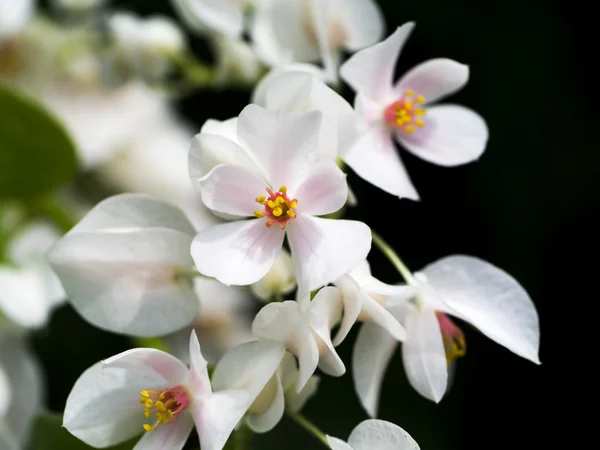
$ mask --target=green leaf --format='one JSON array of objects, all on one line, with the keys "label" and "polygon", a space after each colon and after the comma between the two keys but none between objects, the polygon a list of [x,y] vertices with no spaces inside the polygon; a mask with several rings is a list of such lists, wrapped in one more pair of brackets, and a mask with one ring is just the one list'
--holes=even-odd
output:
[{"label": "green leaf", "polygon": [[6,86],[0,85],[0,198],[16,198],[25,199],[42,196],[52,191],[72,178],[77,168],[76,148],[62,125],[44,108],[31,99]]},{"label": "green leaf", "polygon": [[[31,435],[32,438],[30,446],[31,450],[89,450],[93,449],[69,433],[66,429],[62,427],[62,416],[54,413],[44,413],[37,416]],[[108,448],[107,450],[131,450],[134,446],[138,439],[136,439],[117,446]]]}]

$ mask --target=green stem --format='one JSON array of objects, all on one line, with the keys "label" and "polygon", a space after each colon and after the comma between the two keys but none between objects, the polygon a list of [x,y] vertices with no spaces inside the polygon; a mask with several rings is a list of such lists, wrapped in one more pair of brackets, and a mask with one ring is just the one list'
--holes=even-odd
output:
[{"label": "green stem", "polygon": [[392,248],[374,231],[372,231],[372,235],[373,241],[377,247],[381,250],[388,259],[395,267],[399,272],[405,280],[407,284],[412,285],[416,285],[416,281],[414,277],[411,272]]},{"label": "green stem", "polygon": [[287,415],[299,425],[314,436],[324,444],[327,448],[331,448],[327,440],[326,435],[307,419],[299,413],[291,411],[286,411]]}]

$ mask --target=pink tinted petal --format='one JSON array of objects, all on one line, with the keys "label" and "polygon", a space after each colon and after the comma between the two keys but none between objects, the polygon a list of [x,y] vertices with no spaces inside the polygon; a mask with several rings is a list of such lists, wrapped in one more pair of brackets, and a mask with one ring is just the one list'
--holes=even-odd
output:
[{"label": "pink tinted petal", "polygon": [[469,68],[468,66],[446,58],[439,58],[426,61],[416,66],[405,74],[398,82],[394,89],[397,97],[400,97],[405,90],[412,90],[418,95],[424,96],[427,103],[433,103],[459,90],[468,82],[469,76]]},{"label": "pink tinted petal", "polygon": [[172,423],[161,425],[155,430],[151,432],[146,432],[133,448],[133,450],[162,450],[166,449],[173,450],[181,450],[184,446],[194,426],[194,422],[191,414],[184,412],[178,416],[176,420]]},{"label": "pink tinted petal", "polygon": [[190,337],[189,349],[190,367],[190,384],[193,391],[193,396],[207,396],[211,394],[211,384],[208,373],[207,366],[207,362],[202,355],[200,345],[195,330],[192,330]]},{"label": "pink tinted petal", "polygon": [[135,348],[127,351],[103,361],[103,367],[112,368],[121,368],[133,373],[146,374],[153,376],[159,376],[172,386],[176,386],[184,383],[187,377],[188,368],[180,360],[169,354],[156,349],[146,348]]},{"label": "pink tinted petal", "polygon": [[266,219],[259,219],[234,222],[212,226],[199,233],[192,243],[191,253],[197,268],[204,275],[216,278],[225,285],[248,285],[256,282],[266,275],[273,265],[282,247],[285,233],[278,225],[266,227]]},{"label": "pink tinted petal", "polygon": [[236,216],[252,216],[254,211],[263,208],[254,200],[259,196],[266,195],[266,186],[265,182],[257,177],[246,169],[240,166],[229,164],[224,164],[216,167],[207,175],[198,182],[199,187],[203,203],[211,210]]},{"label": "pink tinted petal", "polygon": [[348,188],[345,175],[333,161],[322,161],[314,166],[309,175],[300,185],[293,194],[298,201],[298,210],[304,213],[312,215],[323,215],[335,212],[341,208],[346,202],[348,195]]},{"label": "pink tinted petal", "polygon": [[396,132],[397,139],[408,151],[429,162],[443,166],[454,166],[468,163],[477,160],[485,150],[488,138],[488,131],[486,123],[481,116],[469,109],[458,105],[447,104],[428,108],[424,128],[410,135],[400,132]]},{"label": "pink tinted petal", "polygon": [[360,177],[381,189],[400,198],[408,198],[414,200],[420,199],[399,156],[392,139],[390,131],[382,124],[376,124],[367,131],[344,156],[344,160]]},{"label": "pink tinted petal", "polygon": [[305,214],[301,214],[296,218],[288,223],[288,238],[292,252],[292,257],[297,276],[298,288],[298,297],[325,285],[340,277],[365,259],[371,247],[371,233],[369,227],[361,222],[355,221],[326,219],[313,217]]},{"label": "pink tinted petal", "polygon": [[389,37],[383,41],[356,53],[344,63],[340,69],[340,76],[357,92],[372,100],[385,103],[393,100],[393,77],[397,61],[404,44],[414,27],[414,22],[409,22],[400,27]]}]

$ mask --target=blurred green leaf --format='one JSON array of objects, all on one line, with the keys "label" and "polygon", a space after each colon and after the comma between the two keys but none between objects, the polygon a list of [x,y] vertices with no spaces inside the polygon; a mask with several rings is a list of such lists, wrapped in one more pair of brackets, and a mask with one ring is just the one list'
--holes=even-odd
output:
[{"label": "blurred green leaf", "polygon": [[48,193],[74,177],[77,166],[76,150],[72,141],[62,125],[48,112],[33,100],[18,93],[9,87],[0,85],[0,197],[23,198],[38,197]]},{"label": "blurred green leaf", "polygon": [[[93,449],[69,433],[66,429],[62,427],[62,416],[54,413],[43,413],[38,416],[35,422],[32,432],[32,441],[30,446],[31,450],[88,450]],[[136,439],[120,445],[108,448],[107,450],[131,450],[137,441]]]}]

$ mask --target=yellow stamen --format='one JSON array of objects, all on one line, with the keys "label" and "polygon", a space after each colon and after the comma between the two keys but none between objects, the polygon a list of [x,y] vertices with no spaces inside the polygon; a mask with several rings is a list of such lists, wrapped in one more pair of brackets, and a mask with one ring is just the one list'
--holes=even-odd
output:
[{"label": "yellow stamen", "polygon": [[258,210],[256,210],[255,209],[254,214],[257,218],[260,218],[264,216],[264,213]]},{"label": "yellow stamen", "polygon": [[144,424],[143,427],[145,431],[149,432],[153,430],[154,428],[151,426],[147,424]]},{"label": "yellow stamen", "polygon": [[415,127],[411,125],[404,128],[405,133],[406,132],[409,133],[413,133],[415,131]]},{"label": "yellow stamen", "polygon": [[291,218],[295,218],[296,216],[296,215],[293,210],[288,210],[286,214],[287,214],[287,216]]},{"label": "yellow stamen", "polygon": [[287,193],[287,187],[284,185],[279,188],[279,192],[284,194]]},{"label": "yellow stamen", "polygon": [[297,202],[298,201],[294,200],[290,203],[290,208],[295,209],[297,208]]},{"label": "yellow stamen", "polygon": [[407,96],[411,96],[414,95],[414,91],[409,89],[410,90],[406,90],[405,93]]},{"label": "yellow stamen", "polygon": [[263,195],[258,197],[254,200],[258,203],[262,203],[261,204],[266,200],[266,196]]},{"label": "yellow stamen", "polygon": [[275,208],[277,205],[274,201],[270,200],[269,199],[268,204],[269,208]]},{"label": "yellow stamen", "polygon": [[416,109],[414,112],[415,115],[420,116],[424,115],[426,114],[426,110],[424,109]]},{"label": "yellow stamen", "polygon": [[144,397],[149,397],[149,395],[148,391],[144,390],[140,392],[140,395]]},{"label": "yellow stamen", "polygon": [[424,127],[424,121],[420,119],[417,119],[415,122],[417,126],[421,128]]},{"label": "yellow stamen", "polygon": [[406,110],[410,111],[413,107],[413,102],[409,100],[406,100],[404,103],[405,110]]},{"label": "yellow stamen", "polygon": [[283,212],[282,208],[278,207],[274,209],[273,208],[272,214],[277,217],[281,216]]},{"label": "yellow stamen", "polygon": [[421,95],[420,94],[417,98],[417,103],[420,103],[421,104],[425,102],[425,97]]}]

